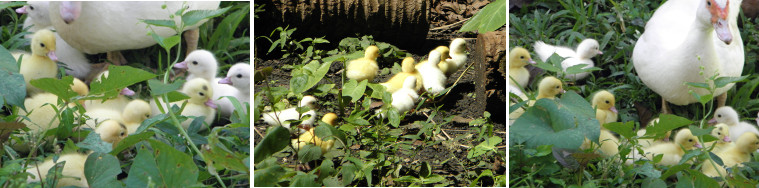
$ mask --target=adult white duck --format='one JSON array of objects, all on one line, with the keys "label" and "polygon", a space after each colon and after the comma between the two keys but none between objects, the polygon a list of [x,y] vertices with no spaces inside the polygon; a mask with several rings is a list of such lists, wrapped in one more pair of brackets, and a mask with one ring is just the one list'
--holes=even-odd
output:
[{"label": "adult white duck", "polygon": [[[145,35],[151,30],[163,37],[168,37],[177,34],[172,29],[161,27],[155,27],[147,28],[145,23],[140,22],[141,19],[166,20],[173,13],[185,6],[190,10],[211,10],[218,9],[220,1],[209,1],[205,2],[197,1],[182,2],[176,1],[150,1],[128,2],[106,1],[88,1],[84,2],[50,2],[49,14],[52,24],[63,39],[75,48],[89,54],[109,52],[109,60],[118,65],[122,64],[123,59],[118,50],[139,49],[157,44],[150,35]],[[192,51],[197,45],[197,27],[205,22],[205,20],[194,25],[188,26],[184,29],[190,31],[185,34],[188,43],[188,52]],[[175,22],[180,22],[181,17],[174,17]],[[162,9],[163,5],[167,9]]]},{"label": "adult white duck", "polygon": [[[536,53],[543,62],[547,61],[554,52],[561,57],[566,58],[561,63],[563,71],[566,72],[569,67],[582,64],[587,65],[583,68],[590,68],[594,67],[594,62],[590,59],[599,54],[603,54],[599,47],[599,43],[594,39],[585,39],[579,44],[575,50],[565,47],[549,45],[541,41],[535,42],[534,47]],[[574,74],[569,74],[564,76],[572,81],[580,80],[585,78],[591,73],[586,72],[582,73]]]},{"label": "adult white duck", "polygon": [[[681,0],[670,0],[658,8],[645,27],[645,31],[638,40],[634,48],[632,61],[639,77],[646,85],[662,97],[662,112],[669,113],[668,102],[678,105],[685,105],[697,102],[696,98],[689,94],[689,90],[693,90],[700,95],[707,95],[707,90],[696,88],[690,88],[683,83],[688,82],[704,82],[704,77],[710,77],[717,73],[721,76],[740,76],[744,65],[744,58],[743,43],[737,25],[737,18],[741,2],[728,0],[707,0],[703,1]],[[718,106],[723,106],[726,98],[725,92],[733,87],[732,83],[724,87],[716,89],[714,96],[722,95],[718,98]],[[702,66],[704,75],[700,75],[701,68]]]}]

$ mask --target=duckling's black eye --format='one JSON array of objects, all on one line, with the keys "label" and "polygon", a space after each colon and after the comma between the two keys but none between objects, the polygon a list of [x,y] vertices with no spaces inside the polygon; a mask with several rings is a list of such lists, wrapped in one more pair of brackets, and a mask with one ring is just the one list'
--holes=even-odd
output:
[{"label": "duckling's black eye", "polygon": [[40,43],[40,46],[44,48],[45,46],[45,44],[44,43]]},{"label": "duckling's black eye", "polygon": [[708,0],[707,1],[707,6],[711,6],[711,2]]},{"label": "duckling's black eye", "polygon": [[201,96],[205,96],[206,95],[202,92],[199,92],[200,97]]},{"label": "duckling's black eye", "polygon": [[145,117],[148,118],[150,117],[150,114],[145,114]]},{"label": "duckling's black eye", "polygon": [[120,134],[121,136],[125,136],[125,132],[121,132]]},{"label": "duckling's black eye", "polygon": [[30,5],[30,7],[29,5],[30,10],[34,10],[34,7]]},{"label": "duckling's black eye", "polygon": [[559,86],[554,87],[557,89],[558,89],[561,87]]},{"label": "duckling's black eye", "polygon": [[520,56],[520,59],[524,59],[525,57],[524,56]]},{"label": "duckling's black eye", "polygon": [[192,61],[193,65],[197,65],[198,64],[197,61],[193,61],[193,63]]},{"label": "duckling's black eye", "polygon": [[720,118],[723,116],[720,114],[718,114],[717,117]]},{"label": "duckling's black eye", "polygon": [[719,135],[721,135],[721,133],[719,132],[716,133]]},{"label": "duckling's black eye", "polygon": [[242,78],[242,75],[241,74],[237,74],[236,77],[238,78]]},{"label": "duckling's black eye", "polygon": [[610,103],[607,99],[605,102],[605,103],[609,104]]}]

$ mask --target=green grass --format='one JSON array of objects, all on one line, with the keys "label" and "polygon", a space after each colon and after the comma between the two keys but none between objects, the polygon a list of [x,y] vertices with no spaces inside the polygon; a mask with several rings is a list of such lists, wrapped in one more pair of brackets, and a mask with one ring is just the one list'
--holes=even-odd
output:
[{"label": "green grass", "polygon": [[[236,114],[230,118],[217,117],[213,124],[218,126],[200,130],[203,118],[195,118],[180,116],[181,106],[176,106],[170,109],[172,113],[155,116],[145,121],[135,134],[128,136],[115,148],[103,143],[95,133],[88,129],[71,130],[88,118],[80,115],[85,110],[81,105],[71,108],[64,108],[65,102],[83,99],[99,99],[116,97],[114,89],[128,86],[137,92],[136,98],[148,100],[154,96],[181,98],[183,94],[171,92],[181,86],[182,79],[168,80],[169,72],[166,68],[184,58],[183,40],[175,44],[163,40],[161,45],[124,52],[129,62],[128,66],[110,66],[112,74],[100,84],[96,82],[90,85],[91,92],[85,97],[77,97],[67,87],[53,87],[71,82],[71,77],[65,76],[59,79],[40,79],[32,83],[60,97],[59,103],[50,105],[62,110],[61,115],[55,117],[61,121],[60,127],[46,132],[54,138],[43,144],[40,136],[28,138],[23,124],[14,123],[19,117],[19,107],[23,102],[23,93],[6,92],[23,90],[23,80],[7,80],[0,85],[3,106],[0,110],[0,122],[3,134],[0,152],[0,184],[5,187],[40,186],[40,182],[26,183],[28,173],[23,172],[37,161],[71,152],[94,152],[87,161],[84,171],[90,186],[100,187],[145,186],[149,184],[158,186],[179,187],[196,186],[233,187],[250,185],[250,109],[245,114],[241,112],[243,108],[249,109],[249,105],[236,107]],[[250,2],[222,2],[219,8],[227,8],[200,27],[199,49],[209,50],[216,55],[221,71],[217,76],[225,76],[228,68],[236,62],[250,62]],[[20,78],[15,62],[7,51],[28,50],[29,39],[24,39],[22,35],[29,34],[21,26],[26,15],[15,14],[14,8],[22,7],[21,3],[0,4],[0,41],[4,50],[0,50],[0,72],[13,78]],[[11,142],[32,143],[31,153],[14,151],[10,146]],[[193,121],[188,130],[184,130],[178,123],[189,118]],[[46,188],[60,179],[50,175],[43,183]],[[91,62],[101,62],[105,55],[88,55]],[[198,12],[185,12],[177,16],[189,14],[212,15]],[[123,70],[124,74],[113,74],[115,69]],[[12,130],[14,134],[8,135]]]},{"label": "green grass", "polygon": [[[645,24],[662,1],[635,1],[631,0],[603,1],[561,0],[557,1],[537,1],[517,10],[510,12],[509,43],[511,47],[522,46],[529,50],[533,49],[532,45],[537,41],[575,47],[582,39],[593,38],[599,41],[601,49],[604,53],[593,58],[595,65],[603,70],[592,72],[592,76],[576,83],[565,84],[568,91],[577,93],[588,101],[592,93],[602,89],[611,90],[616,96],[616,106],[619,111],[619,122],[626,122],[630,128],[642,126],[639,107],[652,111],[655,118],[661,110],[659,106],[661,98],[643,84],[637,76],[631,60],[633,48],[637,39],[644,30]],[[571,185],[612,187],[619,186],[654,186],[664,184],[670,186],[687,182],[691,180],[702,183],[716,183],[715,180],[704,178],[698,165],[688,165],[684,170],[681,165],[669,167],[653,165],[649,162],[643,162],[630,166],[622,165],[615,161],[623,157],[619,156],[581,161],[579,169],[569,169],[562,166],[552,155],[556,151],[547,146],[528,146],[521,142],[515,142],[513,135],[518,133],[510,132],[510,185],[518,187],[527,186],[567,186]],[[759,106],[756,88],[759,83],[759,77],[756,68],[757,34],[759,30],[754,22],[741,15],[739,19],[746,57],[745,66],[742,75],[749,77],[745,80],[737,83],[734,88],[728,91],[727,105],[733,106],[739,113],[743,120],[753,122]],[[712,100],[705,103],[697,103],[684,106],[670,105],[676,115],[686,118],[698,127],[705,128],[702,121],[711,119],[711,113],[715,108]],[[752,184],[757,184],[759,177],[745,171],[756,168],[758,159],[754,158],[739,172]],[[700,162],[708,157],[708,150],[696,150],[689,154]],[[630,148],[637,141],[637,137],[623,138],[623,147]],[[527,86],[529,92],[536,90],[537,81]],[[537,75],[536,79],[555,74],[547,71],[541,75]],[[673,176],[667,178],[661,174]]]}]

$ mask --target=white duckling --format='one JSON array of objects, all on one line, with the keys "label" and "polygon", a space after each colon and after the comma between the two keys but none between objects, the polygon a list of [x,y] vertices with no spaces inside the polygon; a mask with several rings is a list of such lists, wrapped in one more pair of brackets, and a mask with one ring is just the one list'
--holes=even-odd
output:
[{"label": "white duckling", "polygon": [[[712,77],[715,73],[721,76],[736,77],[741,75],[744,63],[744,55],[743,44],[739,29],[736,23],[740,4],[729,0],[709,0],[703,1],[673,0],[666,2],[658,8],[646,25],[645,30],[636,43],[632,58],[635,69],[642,82],[662,97],[662,108],[665,113],[669,113],[668,102],[678,105],[686,105],[699,101],[688,92],[692,90],[702,97],[710,92],[700,88],[691,88],[683,83],[690,82],[703,83],[705,78]],[[722,95],[735,84],[731,83],[724,87],[716,89],[713,95],[718,96]],[[722,96],[718,99],[718,106],[723,106],[726,96]]]},{"label": "white duckling", "polygon": [[715,125],[715,127],[710,134],[718,139],[715,141],[705,143],[704,146],[707,148],[714,146],[713,150],[711,150],[712,152],[717,153],[722,151],[729,147],[734,143],[730,142],[732,141],[730,138],[729,128],[726,124],[722,123]]},{"label": "white duckling", "polygon": [[23,75],[27,90],[27,96],[33,96],[34,94],[41,93],[42,90],[31,85],[29,81],[42,78],[54,78],[58,75],[56,62],[57,58],[55,54],[56,46],[55,37],[52,31],[46,29],[35,32],[31,42],[32,56],[22,58],[22,60],[19,72]]},{"label": "white duckling", "polygon": [[594,95],[591,102],[593,107],[597,109],[597,119],[601,122],[601,126],[606,123],[617,122],[618,111],[615,107],[615,96],[611,93],[605,90],[601,90]]},{"label": "white duckling", "polygon": [[[599,49],[599,43],[594,39],[585,39],[578,45],[576,51],[570,49],[565,47],[561,47],[549,45],[541,41],[535,42],[534,47],[536,52],[542,61],[547,61],[550,56],[555,53],[562,57],[566,58],[561,64],[564,72],[566,72],[567,68],[577,65],[583,64],[586,65],[584,68],[589,68],[594,67],[594,62],[590,59],[599,54],[604,54]],[[583,79],[589,75],[589,73],[585,72],[584,73],[572,74],[566,75],[566,77],[573,81]]]},{"label": "white duckling", "polygon": [[[551,99],[555,99],[556,95],[566,92],[563,88],[563,82],[557,78],[552,76],[547,76],[541,80],[538,86],[538,95],[535,100],[531,100],[528,102],[528,106],[532,106],[538,100],[545,98]],[[510,112],[509,117],[510,121],[515,121],[519,117],[525,112],[523,108],[520,108],[512,112]]]},{"label": "white duckling", "polygon": [[[96,109],[106,109],[116,111],[119,115],[130,100],[125,96],[131,96],[135,94],[135,92],[127,87],[125,87],[119,91],[119,95],[115,98],[103,101],[104,100],[89,100],[85,101],[85,109],[88,111],[92,111]],[[100,82],[104,79],[108,78],[109,71],[106,70],[98,75],[95,79],[95,82]]]},{"label": "white duckling", "polygon": [[145,101],[138,99],[136,99],[129,102],[124,109],[121,116],[124,124],[127,128],[128,134],[133,134],[138,129],[142,122],[151,117],[152,112],[150,104]]},{"label": "white duckling", "polygon": [[[167,37],[178,34],[172,28],[147,26],[139,20],[157,20],[170,19],[170,16],[182,8],[187,8],[187,11],[196,10],[213,10],[218,9],[220,2],[214,1],[202,2],[198,1],[186,2],[160,2],[156,1],[134,2],[119,2],[113,1],[101,2],[89,1],[87,2],[50,2],[49,14],[52,24],[63,39],[77,49],[89,54],[94,54],[108,52],[118,52],[119,50],[138,49],[155,45],[156,41],[147,33],[154,32],[162,37]],[[188,52],[192,51],[197,47],[198,27],[208,20],[203,20],[193,25],[189,25],[184,28],[190,34],[185,34],[188,44]],[[109,53],[109,60],[117,65],[125,64],[120,53]],[[173,20],[179,24],[181,17],[177,16]]]},{"label": "white duckling", "polygon": [[527,50],[521,47],[516,47],[510,51],[509,58],[509,85],[519,88],[526,88],[530,77],[530,73],[525,67],[526,65],[531,64],[535,64]]},{"label": "white duckling", "polygon": [[[439,69],[437,64],[433,63],[421,63],[423,66],[417,68],[421,76],[423,87],[428,93],[436,94],[440,93],[445,90],[445,86],[446,78],[443,72]],[[428,62],[439,62],[441,57],[441,53],[433,49],[430,53],[428,57]]]},{"label": "white duckling", "polygon": [[191,80],[195,78],[202,78],[210,82],[214,81],[217,74],[218,68],[218,63],[213,53],[209,51],[200,49],[191,52],[182,62],[175,64],[174,68],[187,69],[188,73],[186,80]]},{"label": "white duckling", "polygon": [[[439,60],[437,64],[438,69],[439,69],[444,72],[442,67],[446,67],[447,69],[447,64],[445,60],[450,58],[449,54],[450,52],[449,48],[445,46],[439,46],[432,50],[439,52],[440,56]],[[425,59],[427,60],[421,60],[418,65],[417,63],[415,66],[415,69],[419,69],[422,67],[426,66],[427,63],[429,59]]]},{"label": "white duckling", "polygon": [[[56,54],[59,61],[67,66],[66,73],[80,79],[85,80],[92,68],[84,53],[72,47],[60,37],[58,33],[55,33],[56,45]],[[44,29],[53,29],[49,14],[49,1],[29,1],[28,4],[20,8],[16,9],[16,13],[26,14],[28,15],[23,26],[25,28],[29,27],[28,31],[33,32]],[[31,38],[33,35],[26,35],[25,38]]]},{"label": "white duckling", "polygon": [[[186,82],[182,88],[182,92],[191,98],[181,101],[173,102],[168,105],[161,99],[159,99],[163,109],[165,110],[172,105],[181,106],[185,101],[187,103],[184,109],[181,113],[182,116],[193,116],[197,117],[204,116],[205,119],[201,129],[204,129],[214,121],[216,110],[216,106],[211,98],[213,91],[208,81],[202,78],[196,78]],[[155,100],[150,100],[151,111],[153,116],[157,115],[162,113],[155,102]],[[186,120],[181,123],[184,129],[188,129],[193,119],[192,118]]]},{"label": "white duckling", "polygon": [[[234,110],[234,107],[230,100],[226,98],[219,98],[225,96],[231,96],[237,98],[244,109],[245,107],[244,103],[250,103],[250,76],[251,68],[249,64],[245,63],[237,63],[231,67],[226,77],[217,81],[218,84],[214,84],[214,94],[213,98],[218,106],[220,113],[224,116],[230,116]],[[247,109],[245,109],[247,113]]]},{"label": "white duckling", "polygon": [[746,122],[741,122],[738,114],[732,107],[728,106],[724,106],[716,109],[713,118],[708,123],[724,123],[729,127],[730,137],[731,140],[737,140],[739,136],[746,132],[751,132],[759,134],[759,130],[755,126],[750,123]]},{"label": "white duckling", "polygon": [[365,56],[362,58],[352,60],[347,63],[346,69],[346,77],[353,79],[359,82],[367,80],[371,83],[378,73],[379,69],[376,59],[380,56],[378,47],[373,45],[365,48]]},{"label": "white duckling", "polygon": [[445,59],[445,65],[439,65],[440,69],[444,72],[446,76],[450,76],[463,66],[467,59],[467,55],[465,50],[467,49],[466,42],[463,38],[455,38],[451,43],[449,47],[450,51],[449,58]]},{"label": "white duckling", "polygon": [[[716,155],[720,157],[723,162],[723,165],[727,167],[732,167],[751,160],[751,153],[759,149],[759,135],[751,132],[746,132],[739,137],[735,144],[716,154]],[[702,172],[706,175],[712,177],[719,176],[718,170],[722,175],[727,175],[724,167],[714,164],[718,167],[716,168],[712,165],[710,160],[706,160],[702,165]]]},{"label": "white duckling", "polygon": [[306,106],[310,108],[310,110],[300,115],[295,107],[286,109],[279,111],[263,113],[262,117],[263,121],[270,125],[276,125],[283,126],[286,128],[290,128],[291,124],[285,121],[292,120],[297,120],[306,116],[310,114],[310,117],[304,120],[301,124],[314,125],[316,117],[315,108],[316,104],[314,103],[317,101],[315,97],[308,95],[310,96],[304,96],[299,103],[297,107],[304,107]]},{"label": "white duckling", "polygon": [[[329,141],[323,141],[320,137],[316,136],[314,132],[315,128],[312,128],[302,134],[296,139],[291,139],[291,144],[299,150],[303,147],[308,144],[313,144],[320,147],[322,152],[322,155],[328,152],[334,145],[335,139],[327,140]],[[328,113],[323,116],[322,121],[330,125],[334,126],[337,115],[333,113]]]},{"label": "white duckling", "polygon": [[117,121],[113,120],[107,120],[97,125],[97,127],[94,131],[100,135],[101,139],[106,142],[111,143],[113,148],[116,148],[117,144],[126,137],[128,132],[127,127],[123,124]]},{"label": "white duckling", "polygon": [[[89,187],[84,171],[85,169],[85,163],[89,155],[78,153],[69,153],[67,154],[63,154],[59,156],[57,162],[65,161],[65,165],[64,165],[61,173],[63,176],[59,178],[56,187],[74,186],[79,187]],[[48,172],[55,164],[51,157],[43,162],[26,170],[26,172],[33,175],[28,177],[27,182],[38,182],[46,179]]]},{"label": "white duckling", "polygon": [[[405,80],[402,88],[392,93],[392,101],[391,106],[397,109],[399,114],[406,112],[414,108],[416,102],[419,98],[419,96],[415,90],[414,90],[417,80],[415,76],[408,76]],[[380,109],[376,113],[381,113],[379,117],[384,118],[384,116]]]},{"label": "white duckling", "polygon": [[[698,142],[698,138],[695,136],[693,136],[690,130],[686,128],[687,129],[682,129],[676,133],[675,139],[675,143],[669,142],[656,144],[650,147],[643,149],[645,153],[643,156],[637,155],[630,156],[634,159],[638,160],[644,157],[652,161],[655,155],[663,154],[661,161],[656,164],[665,165],[674,165],[678,164],[684,154],[686,150],[690,150],[694,148],[703,148]],[[630,161],[628,164],[632,163]]]},{"label": "white duckling", "polygon": [[[415,60],[411,57],[407,57],[402,60],[401,66],[402,72],[398,73],[392,77],[386,82],[379,84],[386,87],[386,91],[392,93],[402,88],[407,77],[412,76],[419,78],[421,78],[421,76],[414,66]],[[415,91],[420,91],[423,84],[421,79],[416,79],[416,85],[414,88]]]}]

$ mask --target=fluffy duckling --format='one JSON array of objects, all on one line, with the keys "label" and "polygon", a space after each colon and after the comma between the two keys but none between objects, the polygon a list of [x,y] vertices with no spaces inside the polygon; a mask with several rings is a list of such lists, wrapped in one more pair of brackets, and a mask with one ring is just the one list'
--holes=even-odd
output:
[{"label": "fluffy duckling", "polygon": [[755,126],[750,123],[746,122],[741,122],[738,114],[732,107],[728,106],[724,106],[716,109],[715,114],[713,118],[708,123],[723,123],[729,126],[730,138],[732,140],[737,140],[739,136],[746,132],[751,132],[759,134],[759,130]]},{"label": "fluffy duckling", "polygon": [[717,153],[724,150],[732,144],[730,137],[729,128],[726,124],[720,123],[714,126],[716,127],[712,130],[711,135],[717,138],[718,140],[710,142],[703,144],[708,148],[714,146],[712,152]]},{"label": "fluffy duckling", "polygon": [[[648,139],[638,139],[639,144],[643,147],[641,148],[646,148],[658,143],[667,142],[668,142],[671,135],[671,131],[667,131],[665,134],[664,138],[660,140]],[[649,127],[654,126],[659,123],[659,118],[655,118],[648,123],[646,127]],[[641,137],[645,135],[646,131],[646,129],[642,129],[638,131],[637,132],[637,136]],[[632,151],[636,152],[635,150]]]},{"label": "fluffy duckling", "polygon": [[441,70],[445,73],[446,76],[450,76],[463,66],[467,59],[467,55],[465,51],[467,47],[466,42],[463,38],[455,38],[451,43],[449,47],[450,51],[449,59],[445,59],[445,65],[439,65]]},{"label": "fluffy duckling", "polygon": [[[88,111],[92,111],[98,109],[103,109],[112,110],[118,112],[115,114],[120,114],[124,108],[130,100],[125,96],[132,96],[136,93],[127,87],[121,89],[119,95],[115,98],[103,101],[104,100],[91,100],[85,101],[85,109]],[[108,77],[109,71],[106,70],[98,75],[95,79],[95,82],[99,82]]]},{"label": "fluffy duckling", "polygon": [[[418,79],[414,76],[408,76],[405,80],[402,88],[392,93],[392,101],[391,106],[397,109],[400,115],[401,114],[408,111],[414,108],[415,104],[419,97],[418,93],[414,89]],[[380,113],[380,117],[384,119],[384,116],[380,109],[376,113]]]},{"label": "fluffy duckling", "polygon": [[213,53],[209,51],[200,49],[191,52],[183,61],[174,65],[174,68],[187,69],[188,73],[186,80],[192,80],[195,78],[202,78],[210,82],[214,81],[217,74],[218,68],[218,63]]},{"label": "fluffy duckling", "polygon": [[28,57],[23,58],[19,71],[24,77],[27,90],[27,96],[32,96],[36,94],[44,91],[31,85],[29,81],[42,78],[54,78],[58,75],[56,62],[57,58],[55,54],[56,46],[55,36],[53,32],[44,28],[43,30],[35,32],[31,42],[32,55]]},{"label": "fluffy duckling", "polygon": [[[405,79],[410,76],[414,76],[418,78],[422,78],[416,69],[414,64],[415,60],[411,57],[407,57],[403,59],[401,66],[402,68],[402,72],[400,72],[395,75],[386,82],[379,84],[385,86],[388,92],[392,93],[402,88],[404,83]],[[416,91],[420,91],[423,84],[421,79],[417,79],[416,85],[414,89]]]},{"label": "fluffy duckling", "polygon": [[[322,152],[322,155],[328,152],[334,145],[335,139],[324,141],[314,134],[314,127],[302,134],[297,138],[291,140],[291,144],[299,150],[303,147],[308,144],[313,144],[320,147]],[[322,117],[322,121],[330,125],[334,126],[337,117],[335,113],[329,113]]]},{"label": "fluffy duckling", "polygon": [[128,134],[134,134],[143,121],[151,117],[152,112],[150,104],[145,101],[139,99],[135,99],[127,104],[121,115],[123,122],[127,128]]},{"label": "fluffy duckling", "polygon": [[[66,73],[80,79],[85,80],[92,68],[84,53],[72,47],[60,37],[58,33],[55,33],[56,45],[56,54],[59,61],[67,66]],[[28,1],[29,4],[15,10],[16,12],[22,14],[28,14],[27,18],[24,22],[23,27],[28,28],[30,32],[35,32],[44,29],[53,29],[49,14],[49,2],[45,1]],[[32,34],[24,36],[26,38],[31,38]]]},{"label": "fluffy duckling", "polygon": [[99,134],[102,140],[106,142],[111,143],[113,148],[115,148],[119,142],[127,136],[128,129],[125,125],[114,120],[106,120],[99,124],[95,130],[95,132]]},{"label": "fluffy duckling", "polygon": [[219,107],[219,111],[223,116],[228,117],[234,112],[234,106],[229,99],[220,97],[229,96],[235,97],[240,103],[243,108],[245,108],[244,103],[250,103],[250,78],[251,68],[249,64],[245,63],[237,63],[231,67],[226,77],[218,80],[218,84],[214,84],[214,94],[213,98]]},{"label": "fluffy duckling", "polygon": [[[63,176],[58,179],[58,183],[56,187],[74,186],[79,187],[89,187],[84,171],[85,163],[88,157],[88,154],[75,153],[61,154],[56,162],[66,161],[61,173]],[[36,182],[44,180],[48,174],[48,172],[55,164],[51,157],[43,162],[26,170],[26,172],[32,174],[33,176],[28,177],[27,182]]]},{"label": "fluffy duckling", "polygon": [[[566,58],[561,64],[564,72],[568,68],[576,65],[583,64],[587,65],[583,68],[589,68],[594,67],[594,62],[590,59],[599,54],[604,54],[599,49],[599,45],[597,41],[593,39],[585,39],[577,47],[576,51],[565,47],[556,46],[548,45],[541,41],[535,42],[534,47],[536,52],[543,62],[547,61],[550,56],[555,53],[562,57]],[[586,72],[576,74],[566,75],[566,77],[573,81],[577,81],[586,77],[590,74]]]},{"label": "fluffy duckling", "polygon": [[380,56],[378,47],[373,45],[365,48],[365,56],[362,58],[352,60],[347,63],[346,69],[346,77],[356,80],[360,82],[364,80],[368,80],[368,82],[372,82],[379,70],[376,59]]},{"label": "fluffy duckling", "polygon": [[311,110],[299,115],[295,107],[290,108],[279,111],[272,112],[268,112],[263,114],[262,118],[267,124],[272,125],[278,125],[283,126],[286,128],[290,128],[290,123],[286,123],[286,121],[291,120],[297,120],[307,115],[310,115],[310,118],[304,120],[301,124],[312,125],[314,124],[316,116],[315,109],[316,103],[316,97],[310,96],[304,96],[299,103],[298,107],[308,106]]},{"label": "fluffy duckling", "polygon": [[[759,135],[752,132],[747,132],[742,134],[733,146],[729,147],[718,153],[715,154],[720,157],[723,162],[724,166],[731,167],[738,165],[742,163],[750,161],[751,153],[759,149]],[[711,162],[707,160],[702,165],[702,172],[706,175],[712,177],[720,176],[716,171],[720,171],[722,175],[726,175],[725,167],[719,166],[715,169]]]},{"label": "fluffy duckling", "polygon": [[[197,116],[195,117],[205,116],[205,124],[201,125],[203,130],[214,121],[216,110],[216,106],[211,98],[213,91],[208,81],[202,78],[195,78],[185,83],[183,87],[182,92],[191,98],[184,100],[171,103],[167,106],[161,99],[161,105],[164,110],[175,104],[181,106],[183,102],[188,102],[181,114],[184,116]],[[157,105],[155,104],[155,100],[151,100],[150,102],[152,114],[154,116],[160,114],[161,112]],[[192,119],[188,119],[181,123],[184,129],[188,129]]]},{"label": "fluffy duckling", "polygon": [[594,95],[591,102],[593,107],[597,109],[597,116],[596,116],[599,121],[602,121],[601,124],[602,125],[606,123],[617,122],[618,111],[615,107],[615,96],[611,93],[605,90],[601,90]]},{"label": "fluffy duckling", "polygon": [[517,87],[525,88],[528,83],[530,75],[529,71],[525,67],[526,65],[531,64],[535,64],[527,50],[521,47],[516,47],[512,49],[509,55],[509,85]]},{"label": "fluffy duckling", "polygon": [[[555,99],[555,96],[561,93],[564,93],[563,86],[563,82],[557,78],[552,76],[544,77],[540,82],[538,86],[538,95],[535,100],[531,100],[528,102],[528,106],[532,106],[537,100],[545,98],[551,99]],[[509,114],[510,121],[516,120],[519,117],[525,112],[523,108],[519,108]]]},{"label": "fluffy duckling", "polygon": [[[59,120],[56,116],[56,105],[58,101],[58,97],[51,93],[40,93],[24,100],[24,104],[27,110],[20,110],[19,115],[25,116],[28,118],[20,118],[21,122],[25,124],[29,128],[31,133],[35,134],[39,134],[59,125]],[[78,79],[74,78],[71,87],[73,90],[81,96],[87,95],[89,91],[86,84]],[[69,104],[69,107],[73,107],[74,104]]]},{"label": "fluffy duckling", "polygon": [[[678,164],[684,154],[686,150],[690,150],[694,148],[703,148],[698,142],[698,138],[692,135],[691,131],[688,129],[682,129],[677,132],[674,143],[670,142],[666,143],[660,143],[644,149],[645,153],[642,157],[644,157],[649,160],[653,160],[653,157],[659,154],[663,154],[661,161],[657,164],[664,165],[674,165]],[[637,160],[641,158],[641,156],[632,156],[631,158]]]},{"label": "fluffy duckling", "polygon": [[[612,132],[601,127],[601,129],[599,137],[599,141],[598,150],[595,151],[595,153],[599,153],[605,157],[608,157],[616,155],[619,153],[618,147],[620,142],[619,140]],[[583,150],[587,149],[591,149],[592,145],[591,141],[585,137],[583,144],[579,148]]]},{"label": "fluffy duckling", "polygon": [[[435,51],[436,51],[440,53],[440,58],[437,64],[438,67],[442,72],[443,66],[447,67],[447,63],[444,61],[450,57],[449,55],[450,51],[448,47],[444,46],[439,46],[432,50]],[[414,66],[416,67],[414,68],[419,69],[424,66],[429,61],[427,60],[423,60],[418,64]]]},{"label": "fluffy duckling", "polygon": [[[445,90],[445,84],[446,78],[444,74],[435,63],[421,63],[422,66],[417,68],[421,77],[424,89],[428,92],[433,94],[437,94]],[[430,52],[428,62],[439,62],[442,54],[438,51],[434,50]]]}]

